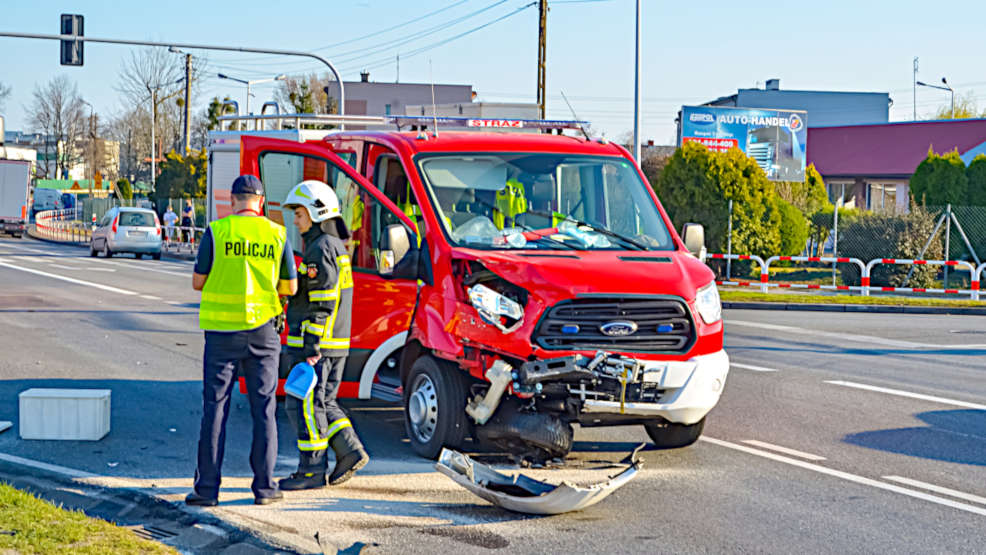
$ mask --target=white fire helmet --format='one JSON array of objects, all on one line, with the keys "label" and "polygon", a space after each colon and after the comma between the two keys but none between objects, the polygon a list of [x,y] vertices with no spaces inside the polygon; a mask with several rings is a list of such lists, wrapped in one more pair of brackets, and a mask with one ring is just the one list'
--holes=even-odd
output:
[{"label": "white fire helmet", "polygon": [[306,208],[313,223],[318,224],[333,218],[337,218],[336,222],[339,236],[344,239],[349,237],[349,233],[342,219],[338,198],[333,189],[325,183],[317,180],[306,180],[291,188],[282,206],[289,209],[293,209],[300,206]]}]

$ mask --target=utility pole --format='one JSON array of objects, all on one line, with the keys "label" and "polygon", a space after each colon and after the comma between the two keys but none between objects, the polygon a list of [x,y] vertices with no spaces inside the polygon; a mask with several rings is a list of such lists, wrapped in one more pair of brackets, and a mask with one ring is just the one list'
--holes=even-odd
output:
[{"label": "utility pole", "polygon": [[189,121],[190,111],[190,100],[191,54],[186,53],[185,58],[185,91],[184,114],[184,125],[183,129],[184,143],[184,151],[186,155],[190,152],[190,138],[189,133],[190,125]]},{"label": "utility pole", "polygon": [[155,193],[156,165],[156,153],[155,134],[156,122],[157,88],[153,88],[151,93],[152,109],[151,142],[151,191]]},{"label": "utility pole", "polygon": [[546,119],[546,32],[548,8],[547,0],[539,0],[539,33],[538,56],[537,79],[537,101],[540,119]]},{"label": "utility pole", "polygon": [[400,58],[398,53],[396,59],[396,78],[395,83],[399,83],[400,62]]}]

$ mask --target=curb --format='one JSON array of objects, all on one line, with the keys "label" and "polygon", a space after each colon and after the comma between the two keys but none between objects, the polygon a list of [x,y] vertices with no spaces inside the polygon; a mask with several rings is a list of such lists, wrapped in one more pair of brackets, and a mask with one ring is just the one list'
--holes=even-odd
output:
[{"label": "curb", "polygon": [[760,310],[819,312],[889,313],[898,314],[927,314],[950,315],[986,315],[986,307],[942,307],[920,306],[884,305],[827,304],[790,303],[724,301],[722,304],[724,309],[737,309]]},{"label": "curb", "polygon": [[266,538],[237,527],[203,509],[190,509],[181,504],[164,500],[140,488],[130,487],[114,487],[82,481],[89,473],[79,472],[79,476],[73,476],[71,472],[61,472],[56,465],[30,464],[36,461],[17,462],[17,457],[8,457],[0,461],[0,478],[7,484],[70,510],[79,510],[93,518],[99,518],[132,530],[145,537],[151,532],[151,539],[178,549],[181,552],[236,552],[297,553],[292,548],[273,542]]},{"label": "curb", "polygon": [[[34,225],[32,224],[28,227],[26,237],[42,242],[53,244],[75,247],[85,249],[88,245],[71,242],[54,240],[41,237],[36,235]],[[162,251],[162,258],[166,258],[187,261],[195,261],[195,255],[191,254],[187,255],[171,253],[166,251]]]}]

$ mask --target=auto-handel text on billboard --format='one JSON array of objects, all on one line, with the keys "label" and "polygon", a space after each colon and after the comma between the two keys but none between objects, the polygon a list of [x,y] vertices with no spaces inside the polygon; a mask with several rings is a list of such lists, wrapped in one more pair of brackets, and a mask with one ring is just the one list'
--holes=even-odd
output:
[{"label": "auto-handel text on billboard", "polygon": [[723,152],[735,147],[755,159],[771,180],[784,181],[799,181],[804,179],[806,144],[806,112],[800,111],[714,107],[701,106],[695,107],[685,106],[682,110],[681,142],[697,142],[714,151]]}]

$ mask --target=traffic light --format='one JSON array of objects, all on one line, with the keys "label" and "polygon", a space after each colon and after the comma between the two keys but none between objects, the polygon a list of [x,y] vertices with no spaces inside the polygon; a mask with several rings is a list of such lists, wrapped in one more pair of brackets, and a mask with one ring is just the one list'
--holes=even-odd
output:
[{"label": "traffic light", "polygon": [[[60,65],[79,66],[83,66],[83,57],[84,41],[72,41],[62,40],[60,43]],[[84,16],[76,14],[61,14],[61,24],[60,29],[62,35],[71,35],[84,36]]]}]

